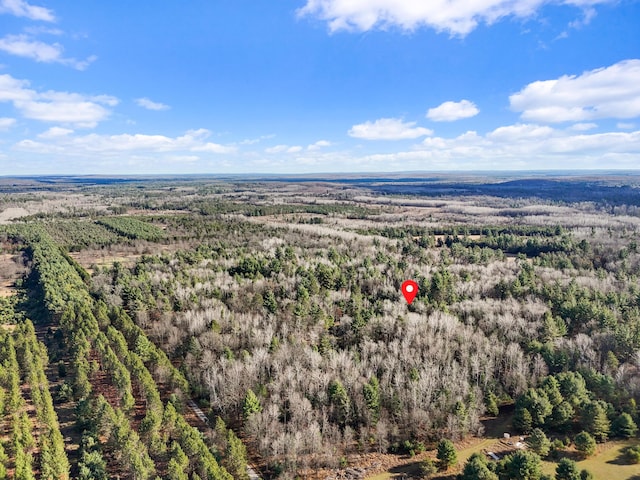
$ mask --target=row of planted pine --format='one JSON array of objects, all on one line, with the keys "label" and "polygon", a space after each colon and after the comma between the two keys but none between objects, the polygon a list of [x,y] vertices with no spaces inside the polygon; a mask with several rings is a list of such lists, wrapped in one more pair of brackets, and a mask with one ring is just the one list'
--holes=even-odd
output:
[{"label": "row of planted pine", "polygon": [[[232,450],[210,448],[201,433],[187,422],[182,412],[190,388],[184,377],[171,363],[164,353],[153,344],[122,309],[107,309],[105,304],[91,297],[87,283],[88,277],[41,228],[25,226],[13,236],[25,243],[32,262],[33,271],[28,285],[34,298],[41,300],[43,316],[62,332],[57,336],[69,367],[64,388],[71,400],[76,403],[76,423],[82,433],[77,467],[78,479],[128,478],[144,480],[158,477],[172,479],[226,479],[246,477],[246,453],[232,431],[218,429],[217,435],[225,447],[231,442],[237,447]],[[3,369],[2,386],[7,385],[5,397],[9,412],[17,418],[13,443],[2,465],[11,468],[15,462],[16,478],[34,478],[29,476],[17,477],[19,462],[24,472],[34,472],[38,467],[44,478],[68,478],[70,467],[64,453],[64,443],[56,422],[47,422],[50,431],[39,432],[38,439],[40,466],[34,467],[33,443],[19,425],[24,416],[14,398],[17,380]],[[7,357],[8,371],[26,372],[39,421],[55,414],[44,371],[47,364],[46,349],[36,341],[31,323],[24,323],[16,332],[26,329],[36,343],[15,342],[16,347],[4,347],[2,354]],[[217,461],[233,466],[233,476]],[[11,349],[16,350],[18,360],[12,362]],[[47,461],[50,456],[60,459],[58,463]],[[26,369],[28,362],[31,369],[42,369],[40,373]],[[162,396],[157,381],[162,383]]]}]

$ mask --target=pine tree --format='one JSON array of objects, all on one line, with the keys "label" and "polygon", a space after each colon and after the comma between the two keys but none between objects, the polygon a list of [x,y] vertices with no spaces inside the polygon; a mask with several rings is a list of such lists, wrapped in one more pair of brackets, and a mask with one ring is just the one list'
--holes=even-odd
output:
[{"label": "pine tree", "polygon": [[277,306],[277,301],[273,292],[268,290],[263,296],[263,303],[264,307],[269,313],[274,314],[276,313],[278,305]]},{"label": "pine tree", "polygon": [[169,461],[167,468],[167,476],[169,480],[188,480],[188,475],[178,462],[172,457]]},{"label": "pine tree", "polygon": [[531,430],[533,422],[529,409],[522,407],[516,409],[513,421],[514,428],[523,433],[529,433]]},{"label": "pine tree", "polygon": [[525,451],[519,451],[506,457],[499,463],[498,468],[499,477],[502,478],[524,480],[538,480],[541,476],[541,463],[540,458],[536,453]]},{"label": "pine tree", "polygon": [[498,480],[498,476],[488,468],[487,460],[483,455],[476,453],[471,456],[466,462],[462,473],[459,477],[459,480]]},{"label": "pine tree", "polygon": [[244,419],[246,420],[256,413],[260,412],[262,408],[259,400],[253,391],[254,390],[249,389],[246,394],[244,399],[242,408]]},{"label": "pine tree", "polygon": [[596,442],[594,438],[587,432],[584,431],[575,436],[574,442],[577,450],[583,454],[586,457],[593,455],[595,452],[596,446]]},{"label": "pine tree", "polygon": [[485,394],[484,401],[485,407],[486,409],[486,413],[491,416],[494,417],[498,416],[499,412],[496,395],[493,392],[489,391]]},{"label": "pine tree", "polygon": [[363,386],[363,394],[367,408],[370,413],[372,422],[375,426],[379,418],[380,414],[380,400],[379,383],[377,378],[373,376],[368,383]]},{"label": "pine tree", "polygon": [[567,458],[561,459],[556,468],[556,480],[581,480],[580,476],[580,472],[575,461]]},{"label": "pine tree", "polygon": [[520,397],[518,399],[516,403],[516,409],[526,409],[532,417],[532,426],[541,426],[545,424],[546,418],[551,415],[553,407],[546,393],[543,389],[536,389],[530,388]]},{"label": "pine tree", "polygon": [[607,416],[605,406],[599,401],[594,401],[584,405],[581,415],[581,422],[584,429],[588,432],[598,441],[603,442],[607,440],[610,429],[610,423]]},{"label": "pine tree", "polygon": [[621,413],[615,420],[612,425],[612,433],[616,436],[627,439],[635,436],[638,431],[637,426],[630,414],[626,413]]},{"label": "pine tree", "polygon": [[247,454],[245,445],[242,442],[231,429],[228,428],[226,438],[226,449],[224,461],[224,466],[227,470],[235,479],[246,480],[249,478],[247,471]]},{"label": "pine tree", "polygon": [[347,392],[344,386],[339,380],[334,380],[329,386],[329,399],[335,410],[335,419],[340,425],[344,425],[349,421],[351,407],[350,406],[350,400]]},{"label": "pine tree", "polygon": [[561,431],[566,431],[570,429],[573,419],[575,415],[575,411],[572,405],[568,401],[564,401],[558,405],[554,407],[550,422],[552,426]]},{"label": "pine tree", "polygon": [[538,428],[534,428],[531,433],[527,440],[527,442],[531,450],[542,457],[546,457],[549,452],[551,447],[551,443],[544,432]]},{"label": "pine tree", "polygon": [[457,463],[457,455],[454,444],[450,440],[446,439],[442,439],[438,444],[437,449],[437,454],[438,466],[440,470],[446,470]]}]

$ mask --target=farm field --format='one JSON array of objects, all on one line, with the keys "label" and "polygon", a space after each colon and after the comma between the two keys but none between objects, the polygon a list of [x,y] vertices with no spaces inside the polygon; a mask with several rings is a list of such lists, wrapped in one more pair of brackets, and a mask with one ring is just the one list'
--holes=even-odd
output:
[{"label": "farm field", "polygon": [[[626,189],[619,189],[620,178],[596,180],[598,195],[560,197],[562,188],[582,189],[586,180],[578,177],[549,179],[541,198],[529,182],[474,182],[466,196],[464,180],[447,177],[435,182],[321,179],[145,179],[88,186],[60,181],[40,187],[24,208],[35,213],[8,220],[0,228],[0,478],[121,478],[150,479],[343,478],[556,479],[556,469],[574,469],[581,478],[630,479],[639,478],[640,318],[639,180],[629,175]],[[16,209],[33,186],[21,184],[10,191],[0,209]],[[408,305],[400,286],[409,278],[418,284],[418,296]],[[455,182],[457,195],[445,194]]]}]

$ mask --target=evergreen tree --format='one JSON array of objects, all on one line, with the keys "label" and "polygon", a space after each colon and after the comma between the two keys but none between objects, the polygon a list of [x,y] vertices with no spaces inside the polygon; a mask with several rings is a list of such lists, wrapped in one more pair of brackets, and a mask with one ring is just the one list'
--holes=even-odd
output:
[{"label": "evergreen tree", "polygon": [[551,418],[551,425],[557,429],[561,431],[566,431],[570,429],[573,419],[575,415],[575,411],[572,405],[568,401],[564,401],[558,405],[554,407]]},{"label": "evergreen tree", "polygon": [[589,471],[585,469],[582,469],[580,473],[580,480],[595,480],[595,476]]},{"label": "evergreen tree", "polygon": [[576,407],[580,405],[588,399],[588,395],[585,381],[581,374],[576,372],[563,372],[556,375],[556,377],[560,385],[560,391],[564,399]]},{"label": "evergreen tree", "polygon": [[249,389],[246,394],[244,399],[242,408],[244,419],[246,420],[254,414],[260,412],[262,408],[259,400],[253,391],[254,390]]},{"label": "evergreen tree", "polygon": [[498,476],[489,469],[486,458],[481,454],[475,453],[466,462],[462,473],[459,477],[459,480],[498,480]]},{"label": "evergreen tree", "polygon": [[551,415],[553,407],[545,391],[541,389],[536,389],[530,388],[520,397],[518,399],[516,403],[516,409],[526,409],[530,413],[532,420],[533,427],[545,425],[545,419]]},{"label": "evergreen tree", "polygon": [[437,472],[437,468],[434,461],[431,458],[427,458],[420,463],[420,472],[423,478],[429,479]]},{"label": "evergreen tree", "polygon": [[513,420],[513,424],[515,429],[525,434],[530,432],[532,427],[533,423],[532,417],[528,409],[523,407],[518,407],[520,408],[516,408]]},{"label": "evergreen tree", "polygon": [[627,439],[635,436],[638,431],[637,426],[630,414],[626,413],[621,413],[615,420],[612,425],[612,431],[613,435],[623,438]]},{"label": "evergreen tree", "polygon": [[106,480],[108,479],[106,463],[101,454],[97,451],[88,452],[84,451],[82,455],[81,460],[78,465],[79,467],[79,480]]},{"label": "evergreen tree", "polygon": [[446,439],[442,439],[438,444],[437,449],[437,454],[438,466],[440,470],[446,470],[457,463],[457,455],[454,444],[450,440]]},{"label": "evergreen tree", "polygon": [[594,438],[587,432],[584,431],[575,436],[574,442],[577,450],[582,453],[585,457],[589,457],[595,453],[596,446],[596,442]]},{"label": "evergreen tree", "polygon": [[377,378],[373,376],[368,383],[363,386],[363,394],[365,401],[366,406],[370,413],[372,422],[375,426],[379,418],[380,414],[380,400],[379,383]]},{"label": "evergreen tree", "polygon": [[610,429],[610,423],[606,411],[606,407],[601,401],[593,401],[586,404],[583,408],[581,414],[581,423],[584,429],[588,432],[598,441],[603,442],[607,440]]},{"label": "evergreen tree", "polygon": [[636,446],[631,446],[626,448],[625,453],[625,455],[629,462],[633,464],[639,464],[640,462],[640,445],[634,445]]},{"label": "evergreen tree", "polygon": [[567,458],[561,459],[556,468],[556,480],[581,480],[580,476],[580,472],[575,461]]},{"label": "evergreen tree", "polygon": [[540,458],[536,453],[525,451],[518,451],[513,454],[509,455],[499,462],[498,468],[499,478],[507,480],[539,480],[541,476],[541,463]]},{"label": "evergreen tree", "polygon": [[494,417],[498,416],[499,412],[496,395],[493,392],[489,391],[485,394],[484,401],[485,407],[486,409],[486,413],[491,416]]},{"label": "evergreen tree", "polygon": [[274,294],[272,291],[266,291],[263,297],[263,304],[265,308],[269,313],[274,314],[276,313],[278,305]]},{"label": "evergreen tree", "polygon": [[184,469],[180,465],[173,457],[169,461],[167,468],[167,476],[169,480],[188,480],[188,476]]},{"label": "evergreen tree", "polygon": [[227,471],[237,480],[247,480],[249,477],[247,471],[247,454],[245,445],[242,442],[231,429],[228,428],[226,438],[226,447],[225,456],[223,464]]},{"label": "evergreen tree", "polygon": [[560,385],[556,378],[552,376],[548,376],[541,382],[541,388],[546,394],[548,399],[553,407],[555,407],[562,403],[564,400],[560,391]]},{"label": "evergreen tree", "polygon": [[349,397],[345,388],[339,380],[334,380],[329,386],[329,399],[334,408],[335,413],[334,416],[336,420],[339,424],[344,426],[348,422],[350,415],[350,410],[351,410]]},{"label": "evergreen tree", "polygon": [[531,450],[542,457],[546,457],[549,452],[551,447],[551,443],[543,431],[538,428],[534,428],[531,433],[527,440],[527,442]]}]

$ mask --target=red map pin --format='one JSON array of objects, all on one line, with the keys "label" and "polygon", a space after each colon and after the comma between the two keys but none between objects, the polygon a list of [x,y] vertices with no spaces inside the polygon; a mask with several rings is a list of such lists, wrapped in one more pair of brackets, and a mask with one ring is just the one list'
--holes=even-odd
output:
[{"label": "red map pin", "polygon": [[408,304],[411,304],[418,292],[418,285],[415,281],[411,280],[406,280],[401,287],[402,292]]}]

